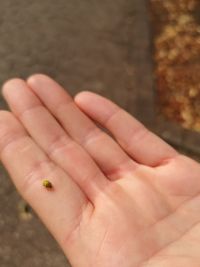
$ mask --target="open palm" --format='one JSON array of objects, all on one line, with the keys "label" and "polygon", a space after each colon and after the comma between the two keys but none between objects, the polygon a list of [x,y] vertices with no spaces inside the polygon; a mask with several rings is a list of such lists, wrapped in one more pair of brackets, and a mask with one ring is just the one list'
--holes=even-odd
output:
[{"label": "open palm", "polygon": [[[82,92],[72,99],[61,86],[45,75],[38,74],[32,76],[26,81],[19,79],[13,79],[5,83],[3,87],[3,94],[12,111],[0,111],[0,145],[1,159],[22,196],[29,202],[61,246],[73,267],[200,267],[200,164],[180,154],[158,137],[149,131],[139,122],[123,110],[105,98],[89,92]],[[53,185],[53,190],[48,190],[42,186],[42,182],[45,178],[49,179]],[[109,135],[96,126],[95,122],[109,131]]]}]

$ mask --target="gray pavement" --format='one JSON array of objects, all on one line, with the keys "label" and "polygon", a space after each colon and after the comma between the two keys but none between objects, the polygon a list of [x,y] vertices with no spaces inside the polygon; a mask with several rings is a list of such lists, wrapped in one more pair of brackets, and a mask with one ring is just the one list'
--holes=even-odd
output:
[{"label": "gray pavement", "polygon": [[[141,112],[138,113],[138,105],[142,105],[142,99],[152,97],[152,66],[151,61],[148,14],[145,5],[147,1],[143,0],[103,0],[99,1],[95,0],[84,1],[80,0],[33,0],[0,0],[0,7],[0,75],[0,86],[7,78],[18,77],[25,78],[31,74],[40,72],[48,74],[59,81],[73,95],[82,90],[92,90],[112,99],[147,124],[151,121],[151,107],[147,105],[143,106]],[[20,197],[10,181],[9,176],[1,166],[0,174],[0,267],[7,267],[60,267],[69,266],[62,252],[35,214],[23,212],[23,205]],[[5,103],[1,97],[0,102],[1,108],[6,108]],[[149,88],[149,92],[143,93],[145,88]]]}]

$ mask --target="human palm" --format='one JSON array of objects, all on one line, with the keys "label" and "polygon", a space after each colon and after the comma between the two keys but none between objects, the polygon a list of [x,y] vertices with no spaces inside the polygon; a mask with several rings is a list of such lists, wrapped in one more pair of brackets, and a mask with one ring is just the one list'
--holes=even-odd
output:
[{"label": "human palm", "polygon": [[[74,267],[200,267],[200,199],[199,195],[200,181],[200,164],[180,154],[162,140],[149,131],[140,123],[130,115],[105,98],[88,92],[83,92],[76,96],[74,100],[55,82],[45,75],[32,75],[26,82],[20,79],[12,79],[3,85],[3,94],[13,112],[0,111],[0,142],[1,160],[8,171],[20,193],[32,206],[58,242]],[[43,187],[41,182],[45,178],[49,179],[53,186],[50,190]],[[109,131],[109,135],[96,126],[95,122]]]}]

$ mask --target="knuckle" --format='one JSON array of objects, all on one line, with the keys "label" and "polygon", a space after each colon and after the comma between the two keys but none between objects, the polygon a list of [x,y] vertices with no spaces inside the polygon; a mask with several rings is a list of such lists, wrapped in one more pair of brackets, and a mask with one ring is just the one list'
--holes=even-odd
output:
[{"label": "knuckle", "polygon": [[119,114],[123,112],[123,110],[121,108],[117,107],[116,106],[115,110],[106,117],[103,123],[106,127],[110,127],[109,126],[113,119],[117,117]]},{"label": "knuckle", "polygon": [[149,131],[147,128],[142,125],[139,125],[136,129],[135,126],[132,130],[132,133],[130,135],[130,139],[128,140],[127,141],[124,145],[128,150],[128,148],[132,149],[132,146],[135,146],[135,143],[138,143],[148,137],[150,132]]},{"label": "knuckle", "polygon": [[69,139],[66,135],[62,134],[63,135],[56,136],[52,141],[47,150],[47,154],[49,158],[52,158],[57,152],[67,148],[68,146],[73,145],[74,142]]},{"label": "knuckle", "polygon": [[9,152],[9,151],[13,149],[13,147],[12,145],[16,144],[21,140],[27,137],[25,136],[27,135],[20,133],[22,132],[6,131],[2,131],[1,129],[0,136],[0,152],[1,154],[7,151]]},{"label": "knuckle", "polygon": [[93,129],[89,130],[87,134],[83,137],[81,141],[80,140],[81,145],[86,146],[90,143],[97,140],[98,139],[102,137],[104,137],[104,133],[100,130],[97,128],[91,128]]}]

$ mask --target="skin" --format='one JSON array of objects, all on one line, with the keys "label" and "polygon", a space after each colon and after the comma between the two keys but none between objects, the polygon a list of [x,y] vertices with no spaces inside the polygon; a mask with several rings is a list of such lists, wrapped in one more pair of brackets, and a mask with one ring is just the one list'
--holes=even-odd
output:
[{"label": "skin", "polygon": [[[19,192],[30,204],[60,245],[73,267],[200,267],[200,165],[193,160],[180,154],[158,137],[149,131],[137,120],[109,100],[90,92],[81,92],[74,99],[58,84],[50,78],[41,74],[35,74],[25,81],[17,78],[7,81],[3,86],[2,93],[10,107],[11,111],[0,110],[0,152],[1,160],[8,171]],[[45,190],[41,184],[44,177],[51,177],[51,182],[54,187],[54,191]],[[96,126],[95,122],[103,126],[110,134],[105,133]]]}]

